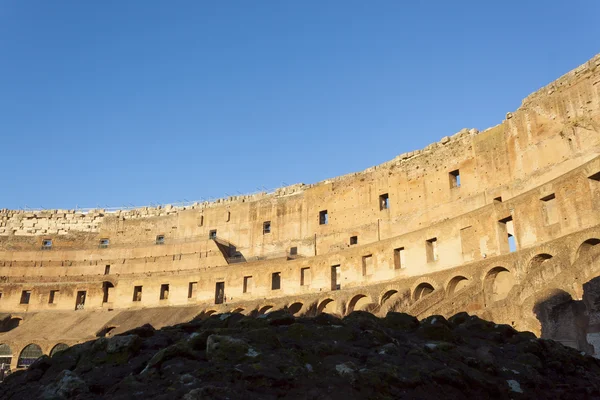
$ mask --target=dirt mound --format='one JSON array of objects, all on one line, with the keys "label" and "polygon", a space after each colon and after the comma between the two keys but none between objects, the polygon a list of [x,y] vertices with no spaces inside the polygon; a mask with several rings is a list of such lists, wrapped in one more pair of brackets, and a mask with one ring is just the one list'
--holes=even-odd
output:
[{"label": "dirt mound", "polygon": [[14,373],[0,385],[0,399],[255,399],[395,399],[399,398],[428,399],[442,397],[446,399],[573,399],[600,398],[600,361],[553,341],[538,339],[530,332],[518,332],[509,326],[496,324],[462,313],[447,320],[440,316],[433,316],[420,321],[406,314],[390,313],[383,319],[364,312],[353,312],[342,320],[325,313],[313,318],[295,318],[283,310],[255,318],[236,314],[224,314],[156,330],[148,324],[118,336],[103,338],[71,347],[53,356],[40,358],[27,370]]}]

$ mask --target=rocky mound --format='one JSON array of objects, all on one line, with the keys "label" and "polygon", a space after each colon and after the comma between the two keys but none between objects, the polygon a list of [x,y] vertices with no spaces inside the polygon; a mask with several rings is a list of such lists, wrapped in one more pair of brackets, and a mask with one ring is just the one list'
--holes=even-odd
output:
[{"label": "rocky mound", "polygon": [[573,399],[600,398],[600,361],[553,341],[536,339],[530,332],[518,332],[509,326],[496,324],[462,313],[447,320],[440,316],[433,316],[420,321],[406,314],[392,313],[381,319],[364,312],[354,312],[341,320],[326,313],[313,318],[295,318],[283,310],[255,318],[236,314],[225,314],[157,330],[147,325],[121,335],[97,340],[74,346],[53,356],[40,358],[27,370],[14,373],[0,385],[0,399],[276,399],[394,399],[401,398],[488,399]]}]

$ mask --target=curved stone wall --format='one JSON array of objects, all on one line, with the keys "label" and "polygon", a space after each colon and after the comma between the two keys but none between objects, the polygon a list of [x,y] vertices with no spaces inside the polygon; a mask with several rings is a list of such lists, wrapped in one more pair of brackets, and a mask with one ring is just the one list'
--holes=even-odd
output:
[{"label": "curved stone wall", "polygon": [[[396,309],[422,316],[437,313],[446,315],[465,310],[541,334],[564,335],[557,327],[544,329],[541,323],[554,303],[540,306],[537,301],[561,290],[557,303],[584,301],[583,285],[595,277],[600,198],[600,55],[592,60],[525,99],[522,106],[499,125],[482,132],[467,129],[419,151],[403,154],[388,162],[365,171],[309,185],[294,185],[269,194],[236,197],[184,207],[149,208],[112,212],[95,210],[84,213],[67,210],[27,212],[4,210],[0,211],[0,312],[4,313],[6,329],[0,333],[0,342],[10,346],[16,364],[17,351],[34,342],[47,354],[56,343],[72,344],[104,332],[117,332],[151,320],[156,325],[224,311],[264,313],[285,306],[299,313],[329,312],[344,315],[358,308],[380,314]],[[36,334],[36,328],[60,316],[71,330]],[[573,270],[583,274],[565,282],[555,279],[572,275]],[[583,325],[581,314],[570,315]],[[575,310],[583,303],[568,306]]]}]

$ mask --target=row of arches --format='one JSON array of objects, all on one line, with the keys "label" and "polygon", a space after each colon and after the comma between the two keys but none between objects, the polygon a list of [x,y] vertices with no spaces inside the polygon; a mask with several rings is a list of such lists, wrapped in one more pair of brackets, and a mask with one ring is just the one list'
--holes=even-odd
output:
[{"label": "row of arches", "polygon": [[[376,313],[386,304],[390,306],[397,305],[409,307],[413,304],[439,290],[445,291],[442,299],[460,292],[475,283],[478,289],[483,291],[486,306],[506,298],[522,274],[540,267],[554,257],[551,253],[539,251],[519,262],[512,261],[510,266],[494,265],[476,279],[465,274],[457,274],[451,278],[443,285],[430,278],[420,278],[410,290],[389,287],[380,292],[380,296],[368,295],[369,291],[355,293],[349,298],[342,296],[338,291],[316,301],[311,300],[307,308],[301,301],[293,302],[285,306],[277,306],[273,304],[263,304],[250,311],[248,315],[263,315],[280,308],[286,309],[293,314],[301,313],[307,315],[322,313],[340,314],[344,315],[356,310],[370,311]],[[592,238],[584,241],[571,253],[576,259],[585,256],[592,248],[600,243],[600,239]],[[244,308],[236,308],[229,312],[244,312]],[[211,310],[202,313],[207,316],[217,311]]]},{"label": "row of arches", "polygon": [[[19,354],[16,366],[18,368],[25,368],[32,364],[36,360],[44,354],[40,346],[34,343],[31,343],[24,347]],[[0,344],[0,369],[9,370],[13,359],[13,352],[11,348],[8,344]],[[57,353],[66,349],[70,346],[64,343],[58,343],[51,349],[50,354],[51,357]]]}]

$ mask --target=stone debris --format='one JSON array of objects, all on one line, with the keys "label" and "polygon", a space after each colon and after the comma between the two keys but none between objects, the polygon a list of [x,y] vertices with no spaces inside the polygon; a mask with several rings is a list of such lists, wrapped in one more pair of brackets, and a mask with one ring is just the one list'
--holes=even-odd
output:
[{"label": "stone debris", "polygon": [[40,358],[29,369],[11,374],[0,386],[0,399],[144,399],[356,399],[437,398],[441,395],[449,399],[583,399],[600,398],[600,361],[551,340],[533,339],[530,332],[520,332],[462,313],[447,320],[439,314],[419,321],[409,315],[390,312],[384,319],[365,312],[356,311],[342,319],[326,314],[313,318],[296,318],[278,311],[260,319],[238,315],[233,319],[217,315],[157,330],[148,326],[109,338],[103,338],[73,346],[53,356]]}]

